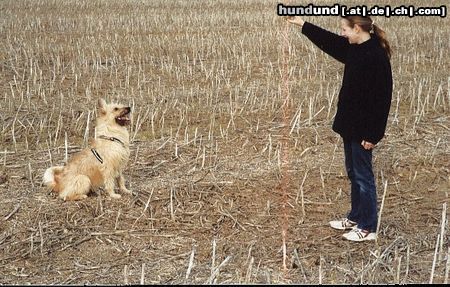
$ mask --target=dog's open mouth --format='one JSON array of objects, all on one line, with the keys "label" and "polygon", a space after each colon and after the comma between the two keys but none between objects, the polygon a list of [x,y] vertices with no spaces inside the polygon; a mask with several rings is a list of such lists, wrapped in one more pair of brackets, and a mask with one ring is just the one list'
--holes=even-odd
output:
[{"label": "dog's open mouth", "polygon": [[126,108],[123,113],[122,113],[117,117],[115,119],[117,124],[121,125],[119,126],[124,126],[129,125],[131,121],[130,116],[130,108]]}]

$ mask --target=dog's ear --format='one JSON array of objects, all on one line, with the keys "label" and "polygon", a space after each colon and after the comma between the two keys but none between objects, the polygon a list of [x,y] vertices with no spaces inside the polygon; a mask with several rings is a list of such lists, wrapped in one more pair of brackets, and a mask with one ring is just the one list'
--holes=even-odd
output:
[{"label": "dog's ear", "polygon": [[103,115],[106,114],[106,103],[104,99],[102,98],[101,97],[98,101],[98,109],[99,113]]}]

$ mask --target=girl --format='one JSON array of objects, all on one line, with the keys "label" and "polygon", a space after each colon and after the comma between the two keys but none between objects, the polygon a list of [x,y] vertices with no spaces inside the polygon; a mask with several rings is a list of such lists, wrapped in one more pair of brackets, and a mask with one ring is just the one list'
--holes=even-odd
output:
[{"label": "girl", "polygon": [[337,110],[332,128],[343,138],[346,170],[351,183],[351,209],[346,218],[340,220],[330,221],[331,228],[351,231],[344,234],[344,238],[353,241],[375,240],[376,236],[377,220],[377,201],[375,181],[372,166],[372,150],[383,137],[385,132],[392,96],[392,75],[390,62],[391,50],[384,31],[374,24],[370,17],[350,16],[341,19],[341,36],[325,30],[310,23],[303,21],[300,16],[286,18],[288,22],[300,26],[303,34],[307,37],[319,48],[337,60],[345,64],[342,86],[339,94]]}]

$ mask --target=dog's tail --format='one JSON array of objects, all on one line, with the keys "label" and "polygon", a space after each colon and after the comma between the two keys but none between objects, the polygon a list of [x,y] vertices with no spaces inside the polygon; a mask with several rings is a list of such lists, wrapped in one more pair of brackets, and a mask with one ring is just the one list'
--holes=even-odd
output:
[{"label": "dog's tail", "polygon": [[54,166],[56,167],[51,167],[46,170],[43,176],[43,184],[50,190],[58,191],[55,189],[58,183],[58,175],[63,172],[64,167],[62,166]]}]

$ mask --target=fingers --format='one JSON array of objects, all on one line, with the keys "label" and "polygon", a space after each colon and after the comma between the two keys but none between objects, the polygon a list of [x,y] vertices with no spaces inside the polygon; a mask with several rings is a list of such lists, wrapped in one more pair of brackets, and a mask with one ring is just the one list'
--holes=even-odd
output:
[{"label": "fingers", "polygon": [[367,141],[363,140],[361,143],[361,145],[362,145],[364,149],[369,150],[373,149],[375,146],[375,145]]},{"label": "fingers", "polygon": [[290,23],[302,26],[304,22],[301,17],[297,16],[285,16],[285,20]]},{"label": "fingers", "polygon": [[285,18],[288,22],[295,23],[299,20],[297,19],[301,17],[293,16],[285,16]]},{"label": "fingers", "polygon": [[293,23],[294,19],[294,16],[285,16],[284,18],[287,22],[292,23]]}]

